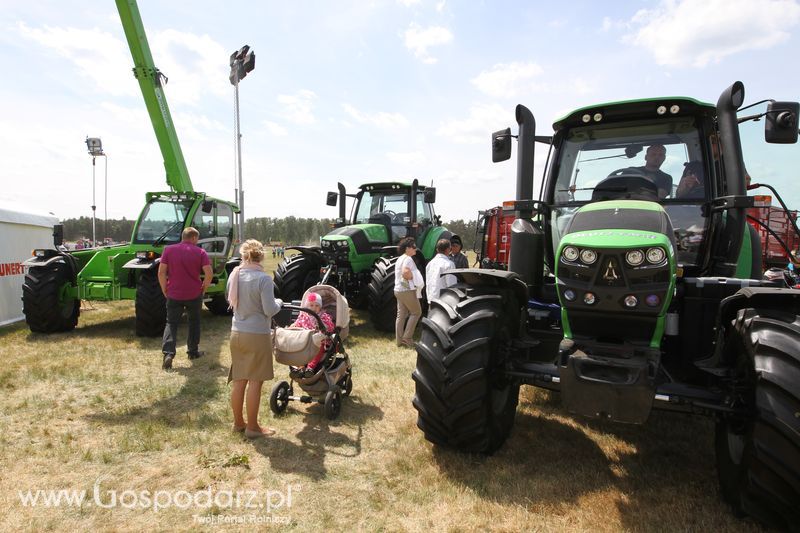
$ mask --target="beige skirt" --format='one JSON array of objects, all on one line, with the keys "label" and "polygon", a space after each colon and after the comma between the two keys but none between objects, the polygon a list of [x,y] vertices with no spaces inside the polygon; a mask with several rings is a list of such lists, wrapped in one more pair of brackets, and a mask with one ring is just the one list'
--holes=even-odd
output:
[{"label": "beige skirt", "polygon": [[272,338],[270,334],[261,334],[232,331],[230,338],[231,366],[228,378],[228,382],[240,380],[265,381],[273,379],[273,361]]}]

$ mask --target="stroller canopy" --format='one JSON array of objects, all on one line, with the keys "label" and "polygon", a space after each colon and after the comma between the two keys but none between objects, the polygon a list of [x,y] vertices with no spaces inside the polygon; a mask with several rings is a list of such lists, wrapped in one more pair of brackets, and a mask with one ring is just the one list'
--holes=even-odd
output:
[{"label": "stroller canopy", "polygon": [[309,293],[316,293],[323,299],[323,310],[327,312],[334,320],[335,326],[340,328],[340,338],[346,338],[349,332],[349,306],[345,297],[340,294],[336,288],[328,285],[314,285],[303,294],[302,303],[304,307]]}]

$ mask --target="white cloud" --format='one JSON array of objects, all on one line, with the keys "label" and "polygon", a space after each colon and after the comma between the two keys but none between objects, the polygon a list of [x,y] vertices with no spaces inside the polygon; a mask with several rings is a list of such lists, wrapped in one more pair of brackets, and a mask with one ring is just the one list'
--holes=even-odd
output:
[{"label": "white cloud", "polygon": [[90,79],[101,91],[116,95],[135,96],[139,91],[131,72],[131,56],[125,43],[107,32],[96,29],[63,28],[46,26],[42,28],[32,28],[20,21],[15,28],[23,38],[33,41],[75,64],[82,75]]},{"label": "white cloud", "polygon": [[412,152],[390,152],[386,154],[387,158],[394,163],[410,165],[418,165],[426,162],[426,157],[422,152],[418,151]]},{"label": "white cloud", "polygon": [[800,5],[794,0],[663,0],[657,8],[638,11],[630,21],[632,27],[639,27],[634,33],[626,36],[623,41],[650,50],[659,65],[678,67],[685,66],[703,67],[711,63],[717,63],[727,56],[748,50],[767,49],[787,40],[790,35],[787,30],[800,21]]},{"label": "white cloud", "polygon": [[541,67],[534,63],[524,63],[515,62],[507,64],[496,64],[490,70],[482,72],[470,81],[481,91],[493,97],[509,98],[530,92],[535,85],[531,80],[543,72]]},{"label": "white cloud", "polygon": [[368,124],[385,129],[404,127],[408,126],[409,122],[402,114],[398,113],[379,112],[370,114],[360,111],[350,104],[346,103],[341,106],[349,116],[359,123],[364,124]]},{"label": "white cloud", "polygon": [[420,4],[422,0],[397,0],[398,3],[404,5],[405,7],[409,7],[413,5]]},{"label": "white cloud", "polygon": [[404,43],[407,48],[413,52],[415,56],[427,64],[437,63],[437,59],[429,54],[428,49],[435,46],[449,44],[453,39],[453,34],[446,28],[439,26],[432,26],[424,28],[413,22],[410,27],[404,32]]},{"label": "white cloud", "polygon": [[[149,37],[155,66],[168,77],[169,83],[165,89],[170,103],[197,105],[204,93],[210,92],[218,96],[229,95],[230,86],[227,79],[228,55],[222,46],[206,35],[200,36],[174,30],[168,30],[161,32],[155,32]],[[31,28],[21,21],[17,26],[17,30],[23,38],[29,39],[67,59],[102,92],[114,95],[134,96],[139,94],[138,85],[133,77],[132,71],[133,59],[126,43],[110,33],[96,29],[81,29],[69,27],[53,27]]]},{"label": "white cloud", "polygon": [[446,5],[446,0],[442,0],[436,4],[436,11],[440,13],[443,12],[444,9]]},{"label": "white cloud", "polygon": [[282,115],[288,120],[296,124],[313,124],[316,120],[313,113],[313,102],[317,97],[313,91],[303,89],[294,95],[278,95],[277,101],[284,105],[285,109]]},{"label": "white cloud", "polygon": [[498,104],[476,104],[471,107],[467,118],[459,120],[453,120],[443,123],[437,131],[438,134],[456,143],[463,144],[479,144],[484,143],[489,151],[491,132],[496,131],[514,120],[514,110]]},{"label": "white cloud", "polygon": [[266,120],[262,122],[262,123],[273,136],[278,137],[283,137],[288,136],[288,130],[284,127],[277,123],[270,121]]}]

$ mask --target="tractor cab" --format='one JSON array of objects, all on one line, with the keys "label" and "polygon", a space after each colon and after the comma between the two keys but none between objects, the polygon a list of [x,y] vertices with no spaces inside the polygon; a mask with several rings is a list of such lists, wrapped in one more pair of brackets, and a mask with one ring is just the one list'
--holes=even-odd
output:
[{"label": "tractor cab", "polygon": [[433,205],[435,198],[435,189],[419,186],[415,180],[413,184],[401,183],[379,183],[362,185],[356,196],[357,201],[353,209],[352,224],[377,224],[384,227],[388,244],[395,245],[404,237],[413,236],[421,247],[427,230],[434,224],[435,216]]},{"label": "tractor cab", "polygon": [[[614,200],[639,200],[659,203],[671,221],[678,263],[693,272],[700,272],[709,257],[705,239],[714,220],[702,208],[709,200],[723,193],[719,176],[719,150],[709,117],[714,107],[689,99],[670,99],[670,107],[661,116],[656,112],[622,121],[606,119],[614,116],[615,106],[606,106],[605,113],[588,114],[585,110],[579,110],[555,123],[555,164],[543,200],[552,207],[550,253],[555,254],[563,237],[570,229],[576,213],[586,204]],[[628,103],[617,105],[627,110],[631,109]]]}]

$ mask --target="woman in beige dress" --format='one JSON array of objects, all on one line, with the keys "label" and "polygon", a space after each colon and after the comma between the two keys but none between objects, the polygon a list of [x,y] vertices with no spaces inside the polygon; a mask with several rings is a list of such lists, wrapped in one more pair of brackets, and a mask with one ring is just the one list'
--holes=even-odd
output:
[{"label": "woman in beige dress", "polygon": [[[234,430],[242,432],[249,438],[260,438],[274,434],[274,429],[261,427],[257,422],[263,381],[274,378],[272,360],[271,319],[280,309],[282,302],[274,297],[274,285],[272,279],[263,269],[261,262],[264,254],[262,243],[251,238],[242,244],[240,250],[242,264],[233,270],[228,280],[227,295],[233,314],[230,342],[231,364],[228,381],[233,383],[231,394],[231,402],[234,418]],[[247,422],[242,414],[246,398]]]}]

